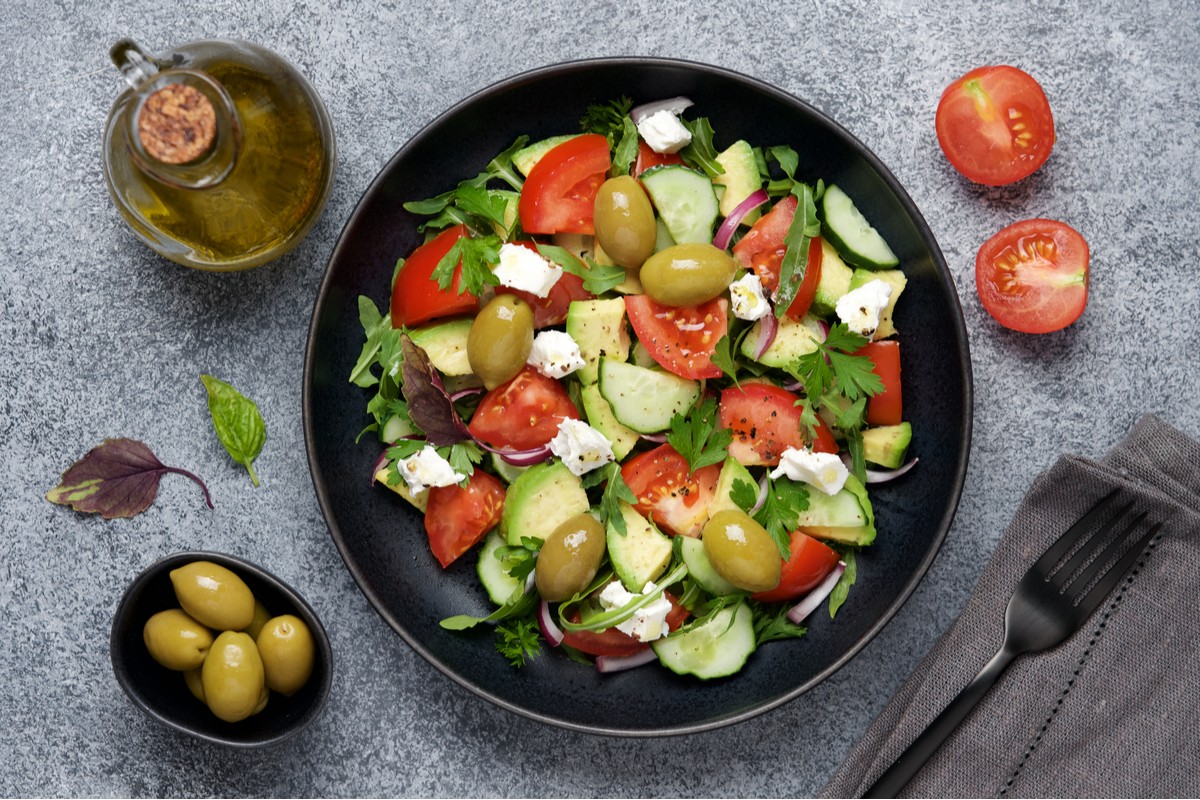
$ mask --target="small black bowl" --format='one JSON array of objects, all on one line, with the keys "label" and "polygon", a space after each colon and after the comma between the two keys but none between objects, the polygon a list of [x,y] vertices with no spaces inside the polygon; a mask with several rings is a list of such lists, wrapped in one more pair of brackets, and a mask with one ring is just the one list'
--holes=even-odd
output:
[{"label": "small black bowl", "polygon": [[[236,747],[249,748],[278,743],[300,732],[319,715],[329,697],[333,671],[332,653],[328,637],[316,613],[298,593],[280,579],[256,565],[230,555],[198,551],[173,554],[148,567],[131,584],[116,609],[110,639],[110,654],[117,681],[134,704],[163,724],[206,741]],[[188,691],[182,673],[164,668],[151,657],[143,640],[143,627],[154,613],[179,606],[170,577],[170,571],[197,560],[212,561],[238,574],[272,615],[292,614],[305,621],[312,633],[316,652],[313,672],[306,685],[289,698],[273,692],[264,711],[234,724],[219,719]]]}]

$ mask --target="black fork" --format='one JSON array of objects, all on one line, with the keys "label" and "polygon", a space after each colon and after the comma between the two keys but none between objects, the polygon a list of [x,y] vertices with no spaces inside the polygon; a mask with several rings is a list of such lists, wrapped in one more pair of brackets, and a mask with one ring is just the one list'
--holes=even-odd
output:
[{"label": "black fork", "polygon": [[[1160,523],[1146,527],[1146,513],[1137,514],[1125,521],[1134,503],[1122,505],[1099,529],[1096,525],[1118,502],[1117,490],[1102,499],[1067,531],[1032,566],[1018,584],[1006,608],[1004,641],[1000,649],[976,676],[872,786],[863,797],[895,797],[932,756],[986,694],[1009,664],[1019,655],[1044,650],[1060,644],[1081,628],[1143,553],[1160,528]],[[1139,532],[1140,536],[1114,564],[1113,560]],[[1124,527],[1116,537],[1110,536],[1124,521]],[[1064,564],[1063,559],[1074,551]]]}]

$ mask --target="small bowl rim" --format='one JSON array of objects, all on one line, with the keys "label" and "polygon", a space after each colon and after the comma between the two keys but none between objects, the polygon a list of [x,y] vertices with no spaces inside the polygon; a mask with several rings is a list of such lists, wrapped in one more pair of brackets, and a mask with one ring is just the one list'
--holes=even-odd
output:
[{"label": "small bowl rim", "polygon": [[[110,659],[116,681],[130,701],[143,712],[167,727],[205,741],[230,747],[250,749],[277,744],[296,735],[309,726],[320,714],[327,702],[331,692],[334,664],[331,644],[326,630],[315,610],[292,586],[261,566],[240,557],[213,551],[179,551],[163,557],[144,568],[127,587],[114,611],[109,640]],[[310,705],[296,721],[273,736],[251,740],[221,736],[197,730],[175,719],[150,702],[138,688],[118,655],[125,649],[120,640],[124,629],[120,623],[128,617],[130,607],[153,581],[170,569],[200,560],[212,561],[237,573],[245,572],[255,579],[272,585],[295,606],[295,610],[309,626],[318,652],[318,661],[325,667],[314,672],[320,683]]]}]

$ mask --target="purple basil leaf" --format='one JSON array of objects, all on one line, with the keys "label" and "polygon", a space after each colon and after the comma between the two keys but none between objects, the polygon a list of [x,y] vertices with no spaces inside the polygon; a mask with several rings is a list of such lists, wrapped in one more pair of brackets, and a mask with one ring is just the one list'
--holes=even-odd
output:
[{"label": "purple basil leaf", "polygon": [[59,484],[47,493],[46,498],[53,503],[70,506],[80,513],[98,513],[105,519],[132,517],[146,510],[155,499],[161,477],[167,473],[176,473],[190,478],[202,488],[208,507],[213,507],[207,487],[199,477],[188,471],[162,464],[145,443],[131,439],[106,439],[63,473]]},{"label": "purple basil leaf", "polygon": [[425,434],[428,442],[436,446],[447,446],[473,438],[456,410],[437,372],[423,349],[413,343],[406,334],[401,337],[403,358],[402,367],[403,384],[402,389],[403,395],[408,404],[411,419]]}]

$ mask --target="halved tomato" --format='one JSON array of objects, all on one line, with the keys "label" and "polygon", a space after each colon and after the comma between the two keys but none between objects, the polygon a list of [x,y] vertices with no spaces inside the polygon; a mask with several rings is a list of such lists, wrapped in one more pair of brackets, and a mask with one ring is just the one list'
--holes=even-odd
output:
[{"label": "halved tomato", "polygon": [[505,497],[505,489],[498,479],[480,470],[475,470],[465,488],[457,485],[430,488],[425,516],[425,526],[431,550],[444,569],[474,545],[500,521]]},{"label": "halved tomato", "polygon": [[[573,300],[587,300],[595,297],[583,287],[583,279],[573,274],[564,272],[551,288],[547,296],[543,299],[529,292],[498,285],[495,290],[497,294],[506,293],[514,294],[531,306],[534,314],[534,328],[538,329],[559,324],[565,321],[570,304]],[[520,240],[511,242],[537,252],[537,244],[528,240]]]},{"label": "halved tomato", "polygon": [[443,291],[431,276],[438,263],[450,250],[456,241],[469,235],[466,226],[460,224],[447,229],[417,248],[406,260],[393,285],[390,308],[393,327],[398,328],[403,325],[414,326],[436,318],[474,312],[478,307],[478,299],[468,292],[459,293],[461,282],[461,261],[455,269],[451,286]]},{"label": "halved tomato", "polygon": [[572,138],[548,151],[531,169],[520,194],[518,209],[523,231],[536,234],[573,233],[594,234],[593,215],[596,195],[612,163],[607,138],[599,134],[585,134]]},{"label": "halved tomato", "polygon": [[[617,657],[633,655],[648,648],[649,644],[641,642],[616,628],[609,628],[602,631],[563,631],[563,644],[574,648],[586,654],[594,656],[612,656]],[[672,604],[672,610],[665,616],[668,629],[675,630],[680,627],[690,614],[668,591],[663,593]],[[566,617],[573,622],[578,622],[580,618],[579,610],[571,610]]]},{"label": "halved tomato", "polygon": [[[733,439],[728,449],[729,455],[744,465],[777,465],[783,452],[788,448],[801,449],[808,444],[801,422],[801,408],[797,406],[798,396],[780,387],[766,384],[746,384],[741,387],[729,387],[721,392],[719,418],[721,426],[733,431]],[[817,437],[812,443],[813,451],[836,453],[838,448],[832,434],[818,417]]]},{"label": "halved tomato", "polygon": [[1055,142],[1054,122],[1049,103],[1042,88],[1031,75],[1015,67],[1002,65],[980,67],[965,74],[946,88],[938,105],[935,122],[938,141],[949,161],[958,171],[971,180],[985,185],[1005,185],[1021,179],[1036,171],[1047,159]]},{"label": "halved tomato", "polygon": [[797,599],[817,586],[833,570],[840,558],[838,553],[823,543],[799,530],[790,534],[790,557],[783,565],[779,584],[775,589],[753,594],[753,599],[762,602],[782,602]]},{"label": "halved tomato", "polygon": [[660,304],[645,295],[629,295],[624,298],[629,319],[638,339],[657,363],[672,373],[688,379],[719,378],[723,373],[711,360],[718,341],[728,330],[728,301],[722,297],[692,307],[673,307]]},{"label": "halved tomato", "polygon": [[989,239],[979,250],[976,261],[976,288],[981,302],[990,315],[1005,327],[1028,333],[1048,333],[1067,327],[1079,318],[1087,304],[1090,252],[1084,237],[1065,223],[1047,219],[1030,219],[1008,226]]},{"label": "halved tomato", "polygon": [[[742,266],[758,275],[765,289],[772,292],[778,287],[783,257],[786,253],[785,239],[798,205],[797,199],[791,194],[779,201],[767,214],[760,218],[733,248],[733,254]],[[807,267],[796,295],[786,313],[791,319],[800,320],[811,307],[820,279],[822,260],[822,249],[820,237],[810,239]]]},{"label": "halved tomato", "polygon": [[856,352],[856,355],[865,355],[874,362],[874,372],[883,382],[883,390],[868,400],[865,418],[868,423],[876,425],[896,425],[903,421],[900,352],[900,343],[896,340],[884,340],[876,342],[871,342]]},{"label": "halved tomato", "polygon": [[638,153],[632,172],[632,177],[637,177],[644,172],[654,167],[684,163],[682,157],[677,153],[656,153],[645,141],[639,140]]},{"label": "halved tomato", "polygon": [[580,419],[580,414],[560,382],[540,374],[534,367],[526,366],[514,378],[487,393],[480,402],[468,426],[473,436],[494,447],[524,450],[544,446],[557,434],[559,425],[563,419]]},{"label": "halved tomato", "polygon": [[662,529],[673,535],[698,536],[708,517],[708,509],[713,498],[720,471],[719,465],[710,465],[699,469],[690,475],[687,461],[668,443],[633,457],[621,467],[622,478],[639,500],[635,508]]}]

